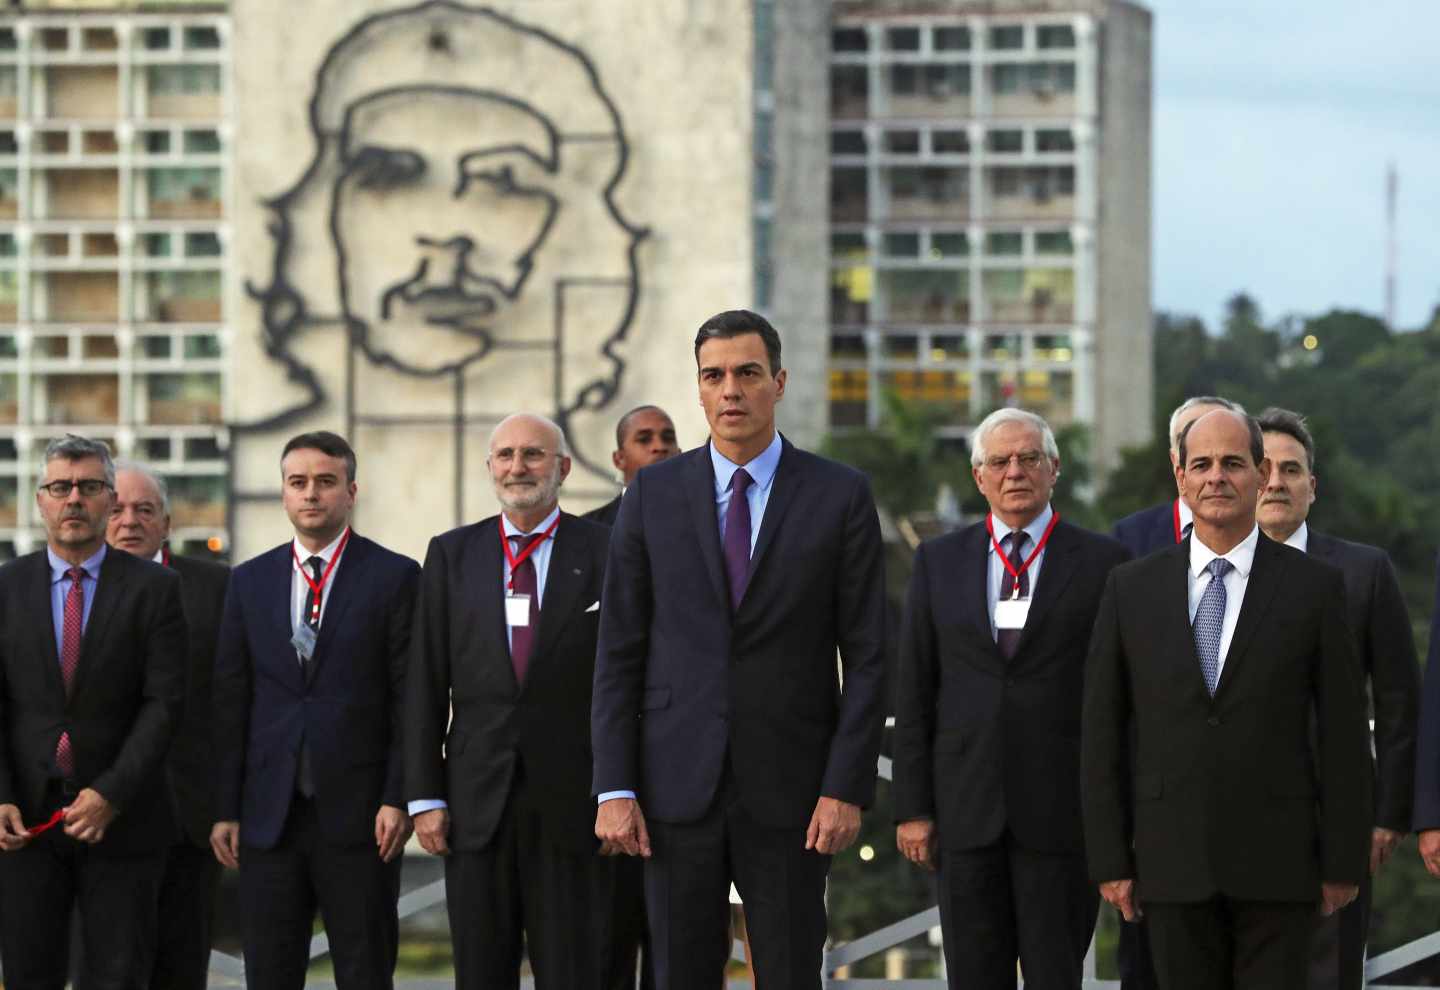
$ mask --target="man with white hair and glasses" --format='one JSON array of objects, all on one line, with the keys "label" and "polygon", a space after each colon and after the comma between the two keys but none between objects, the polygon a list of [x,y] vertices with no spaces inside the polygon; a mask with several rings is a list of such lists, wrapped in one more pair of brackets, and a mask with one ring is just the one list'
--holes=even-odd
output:
[{"label": "man with white hair and glasses", "polygon": [[1086,875],[1080,811],[1079,729],[1086,648],[1108,572],[1131,556],[1118,542],[1061,521],[1050,502],[1061,464],[1051,428],[1039,415],[1007,407],[989,415],[972,434],[972,476],[991,508],[982,522],[923,543],[916,554],[900,641],[894,762],[897,846],[913,863],[938,873],[938,894],[950,986],[978,990],[1014,990],[1018,960],[1027,988],[1078,990],[1098,908],[1098,894]]}]

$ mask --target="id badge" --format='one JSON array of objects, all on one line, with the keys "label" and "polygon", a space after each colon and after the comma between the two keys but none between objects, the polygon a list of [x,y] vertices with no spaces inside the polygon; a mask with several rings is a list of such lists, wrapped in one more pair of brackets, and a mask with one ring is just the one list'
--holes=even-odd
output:
[{"label": "id badge", "polygon": [[317,632],[307,624],[302,622],[298,624],[295,628],[290,642],[300,656],[308,661],[313,655],[317,639]]},{"label": "id badge", "polygon": [[510,594],[505,597],[506,624],[511,627],[525,627],[529,625],[530,596],[525,594]]},{"label": "id badge", "polygon": [[995,613],[995,624],[997,629],[1023,629],[1025,625],[1031,600],[1027,598],[1010,598],[997,601]]}]

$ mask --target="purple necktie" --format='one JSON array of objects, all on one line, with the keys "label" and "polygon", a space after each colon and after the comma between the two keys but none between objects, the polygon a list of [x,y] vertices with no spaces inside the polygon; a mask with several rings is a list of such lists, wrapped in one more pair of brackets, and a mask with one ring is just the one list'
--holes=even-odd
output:
[{"label": "purple necktie", "polygon": [[730,497],[725,516],[724,554],[729,583],[732,611],[737,613],[748,582],[751,547],[751,518],[746,492],[753,480],[743,468],[736,470],[732,477]]},{"label": "purple necktie", "polygon": [[[511,658],[517,684],[523,684],[539,619],[540,611],[538,599],[537,574],[532,555],[528,555],[515,566],[512,573],[512,588],[515,595],[529,595],[529,624],[525,626],[510,626]],[[515,553],[518,557],[532,544],[545,537],[543,532],[525,535],[513,535],[508,538],[515,543]]]}]

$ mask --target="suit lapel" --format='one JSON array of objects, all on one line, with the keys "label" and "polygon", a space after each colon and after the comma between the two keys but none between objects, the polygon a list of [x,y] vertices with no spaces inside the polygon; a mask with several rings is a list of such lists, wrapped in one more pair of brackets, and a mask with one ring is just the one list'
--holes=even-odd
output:
[{"label": "suit lapel", "polygon": [[1192,689],[1199,692],[1200,696],[1208,699],[1209,695],[1195,642],[1189,612],[1189,592],[1190,536],[1180,543],[1158,553],[1168,555],[1159,584],[1156,607],[1159,617],[1158,628],[1173,634],[1175,640],[1157,655],[1179,658],[1188,669],[1183,675],[1190,681]]},{"label": "suit lapel", "polygon": [[295,579],[292,541],[274,549],[262,569],[264,586],[261,591],[264,611],[269,617],[269,625],[274,631],[277,647],[273,661],[268,658],[260,662],[274,662],[281,667],[284,678],[299,693],[304,687],[303,667],[291,641],[294,631],[292,615],[292,583]]},{"label": "suit lapel", "polygon": [[716,509],[715,481],[709,443],[694,451],[687,469],[686,489],[696,533],[696,543],[718,599],[726,606],[730,606],[728,584],[723,569]]},{"label": "suit lapel", "polygon": [[941,561],[941,568],[945,573],[957,575],[958,583],[958,604],[962,625],[974,639],[979,648],[966,654],[980,659],[982,668],[1001,677],[1005,676],[1006,663],[991,631],[988,595],[989,535],[982,523],[973,525],[962,532],[960,541],[955,544],[955,552]]},{"label": "suit lapel", "polygon": [[[478,645],[478,653],[482,662],[498,664],[503,668],[502,675],[518,690],[511,661],[504,611],[504,560],[500,540],[500,524],[498,515],[471,528],[469,544],[460,555],[464,590],[451,596],[451,606],[465,611],[478,626],[478,636],[463,638]],[[473,608],[466,606],[465,601],[474,602]]]},{"label": "suit lapel", "polygon": [[776,539],[776,534],[790,505],[794,502],[797,491],[802,488],[804,479],[798,468],[798,458],[792,444],[782,436],[782,450],[762,519],[761,528],[751,560],[749,571],[749,584],[754,582],[767,552]]},{"label": "suit lapel", "polygon": [[115,610],[118,601],[125,591],[122,587],[127,562],[119,558],[122,552],[108,548],[101,563],[95,598],[83,633],[79,662],[71,692],[72,698],[79,693],[89,671],[96,662],[107,625]]},{"label": "suit lapel", "polygon": [[1075,572],[1077,561],[1075,551],[1078,545],[1073,529],[1063,521],[1057,524],[1046,546],[1031,604],[1015,655],[1018,660],[1024,656],[1026,646],[1052,611]]},{"label": "suit lapel", "polygon": [[587,563],[583,550],[583,536],[571,523],[575,517],[562,513],[560,524],[555,534],[544,588],[538,628],[528,666],[525,686],[534,681],[536,663],[544,664],[568,618],[579,605],[578,599],[585,582]]},{"label": "suit lapel", "polygon": [[1287,562],[1274,543],[1261,533],[1259,537],[1249,578],[1236,625],[1216,690],[1217,697],[1235,677],[1249,645],[1281,583]]},{"label": "suit lapel", "polygon": [[328,652],[327,648],[338,635],[351,604],[359,595],[363,578],[364,563],[369,551],[369,542],[353,532],[344,547],[331,578],[322,589],[322,620],[315,648],[314,662],[310,665],[308,683],[313,682]]},{"label": "suit lapel", "polygon": [[44,675],[57,696],[64,697],[64,684],[59,665],[51,600],[51,573],[48,555],[44,550],[32,557],[34,572],[27,581],[28,615],[44,616],[44,621],[31,623],[36,642],[37,655],[41,658],[45,668]]}]

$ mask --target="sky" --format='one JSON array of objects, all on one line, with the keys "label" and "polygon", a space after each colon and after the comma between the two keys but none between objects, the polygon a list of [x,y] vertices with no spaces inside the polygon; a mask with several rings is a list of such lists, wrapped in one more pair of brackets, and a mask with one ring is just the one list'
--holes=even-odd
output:
[{"label": "sky", "polygon": [[1440,70],[1440,2],[1415,0],[1141,0],[1154,13],[1154,304],[1157,309],[1194,314],[1216,327],[1226,299],[1242,289],[1257,299],[1267,320],[1289,313],[1308,315],[1339,307],[1384,314],[1385,242],[1384,186],[1387,163],[1394,160],[1399,172],[1397,329],[1417,329],[1440,301]]}]

